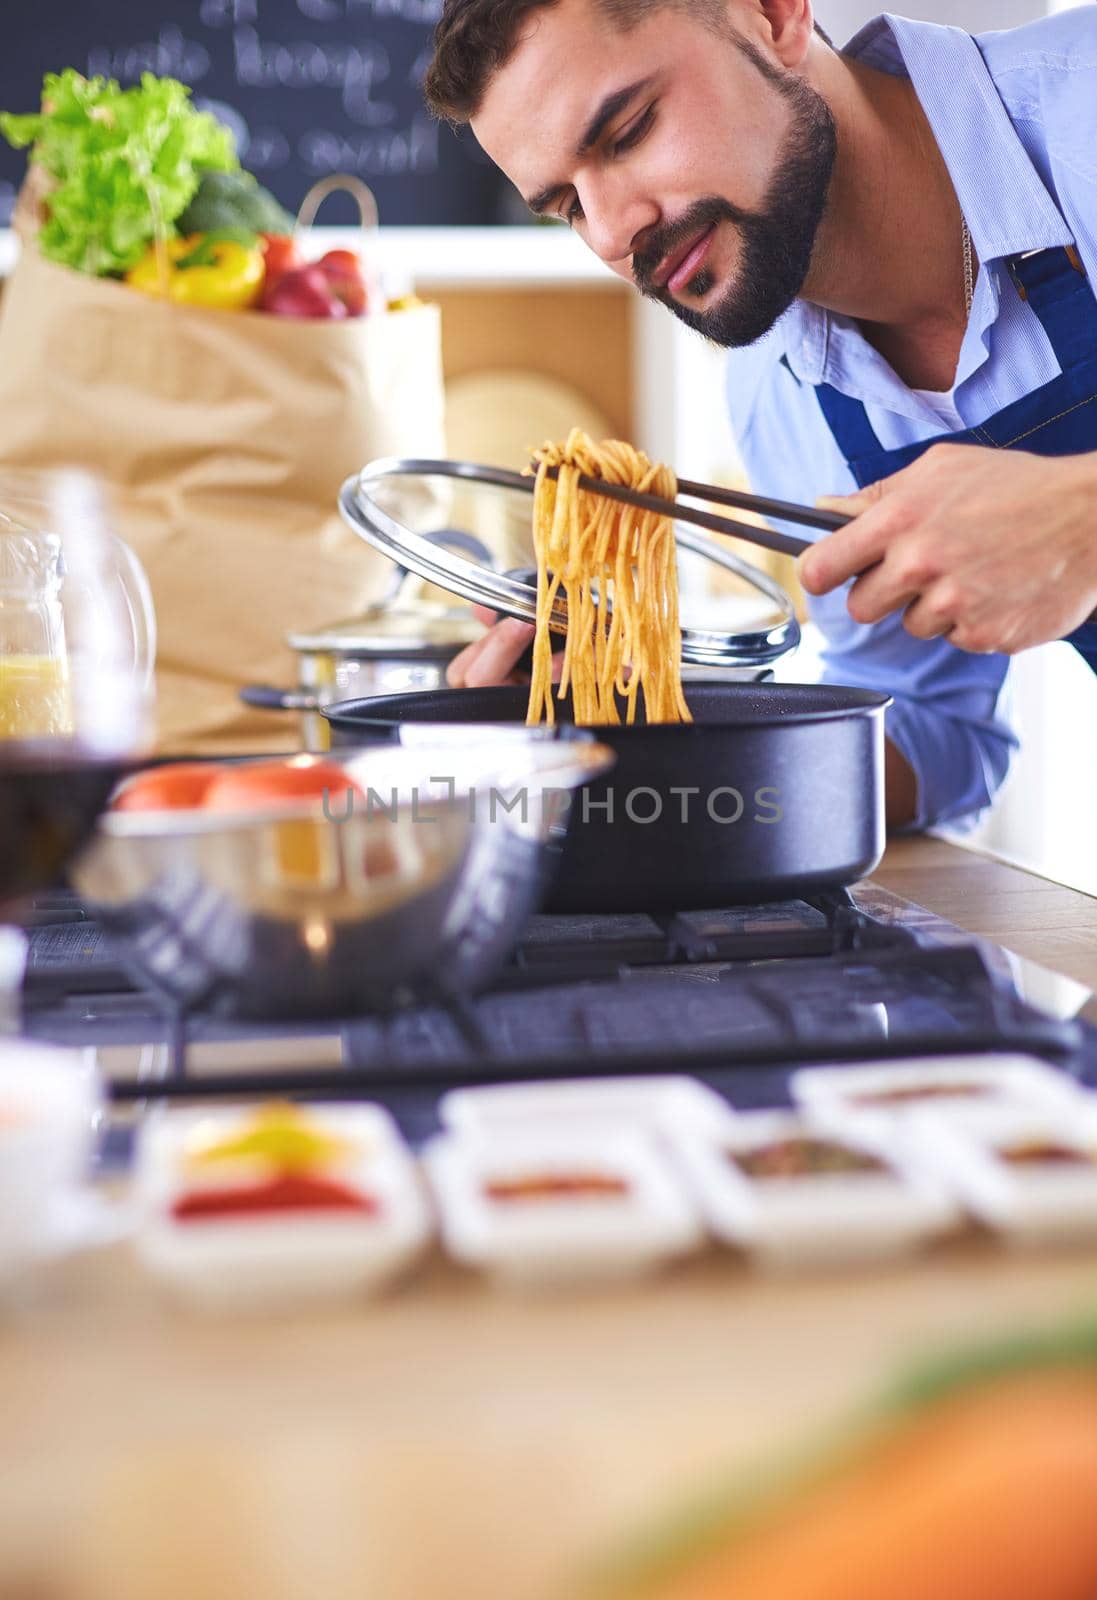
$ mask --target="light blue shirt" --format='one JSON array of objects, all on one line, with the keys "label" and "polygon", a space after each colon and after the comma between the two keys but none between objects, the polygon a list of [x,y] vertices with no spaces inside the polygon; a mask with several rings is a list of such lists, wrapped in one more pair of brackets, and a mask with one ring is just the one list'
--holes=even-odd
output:
[{"label": "light blue shirt", "polygon": [[[847,53],[873,67],[909,77],[930,122],[970,229],[981,268],[950,400],[964,427],[972,427],[1055,377],[1060,370],[1039,320],[1018,296],[1003,263],[1007,256],[1075,241],[1092,282],[1097,283],[1097,5],[1088,4],[1020,28],[979,36],[886,14],[872,22],[847,46]],[[850,320],[799,300],[763,340],[728,356],[727,393],[732,427],[752,485],[758,492],[811,503],[819,494],[852,492],[857,488],[819,408],[814,386],[824,382],[863,402],[883,448],[890,449],[942,435],[948,427],[928,403],[906,386]],[[842,590],[809,604],[824,637],[824,678],[869,687],[893,694],[886,731],[918,776],[917,826],[968,816],[987,806],[1004,778],[1017,740],[1008,720],[1007,656],[965,654],[942,640],[920,642],[905,632],[898,614],[869,627],[851,621]]]}]

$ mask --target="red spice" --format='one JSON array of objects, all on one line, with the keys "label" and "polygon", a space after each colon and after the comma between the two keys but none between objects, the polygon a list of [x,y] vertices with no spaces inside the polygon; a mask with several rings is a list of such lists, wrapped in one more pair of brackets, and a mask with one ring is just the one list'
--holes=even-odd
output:
[{"label": "red spice", "polygon": [[530,1200],[604,1197],[619,1197],[628,1193],[629,1186],[623,1178],[612,1174],[590,1172],[586,1173],[532,1174],[528,1176],[486,1181],[483,1186],[486,1197],[493,1201],[505,1203]]},{"label": "red spice", "polygon": [[376,1198],[334,1180],[303,1174],[286,1173],[263,1183],[247,1187],[223,1187],[194,1190],[181,1196],[171,1207],[171,1214],[177,1221],[197,1221],[298,1211],[351,1211],[373,1215],[380,1210]]},{"label": "red spice", "polygon": [[1000,1149],[998,1153],[1001,1159],[1011,1165],[1092,1165],[1097,1158],[1085,1150],[1048,1141],[1033,1140]]},{"label": "red spice", "polygon": [[852,1104],[866,1106],[900,1104],[922,1100],[953,1098],[981,1098],[993,1093],[992,1086],[981,1081],[977,1082],[954,1081],[933,1083],[929,1082],[862,1092],[853,1097]]}]

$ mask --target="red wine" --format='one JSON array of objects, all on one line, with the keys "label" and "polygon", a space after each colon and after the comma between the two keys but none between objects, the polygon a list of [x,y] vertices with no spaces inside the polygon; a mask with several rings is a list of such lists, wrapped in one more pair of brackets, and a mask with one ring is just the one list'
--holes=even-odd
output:
[{"label": "red wine", "polygon": [[55,884],[65,866],[89,834],[118,779],[127,768],[124,763],[90,758],[75,745],[67,751],[32,741],[1,740],[0,745],[0,905]]}]

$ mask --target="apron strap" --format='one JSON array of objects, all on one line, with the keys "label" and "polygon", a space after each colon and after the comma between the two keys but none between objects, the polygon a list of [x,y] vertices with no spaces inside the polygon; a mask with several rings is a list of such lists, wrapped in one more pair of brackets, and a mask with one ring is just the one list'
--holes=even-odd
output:
[{"label": "apron strap", "polygon": [[869,419],[863,403],[843,393],[827,383],[816,385],[816,396],[830,430],[845,460],[850,464],[881,451],[880,441]]},{"label": "apron strap", "polygon": [[[1075,247],[1056,247],[1006,259],[1005,265],[1021,298],[1026,300],[1044,328],[1063,373],[1082,361],[1097,360],[1097,299]],[[876,463],[885,454],[863,404],[826,383],[816,385],[816,396],[824,417],[844,459],[861,487],[883,471],[869,471],[869,463]],[[935,440],[931,439],[887,453],[890,459],[886,471],[895,471],[917,457]],[[938,436],[959,443],[995,443],[991,433],[978,429]]]},{"label": "apron strap", "polygon": [[1067,641],[1074,647],[1093,670],[1097,674],[1097,622],[1089,622],[1084,624],[1072,634],[1068,636]]},{"label": "apron strap", "polygon": [[1052,248],[1006,259],[1006,267],[1021,298],[1028,302],[1043,326],[1061,369],[1065,372],[1090,351],[1097,355],[1097,300],[1075,246]]}]

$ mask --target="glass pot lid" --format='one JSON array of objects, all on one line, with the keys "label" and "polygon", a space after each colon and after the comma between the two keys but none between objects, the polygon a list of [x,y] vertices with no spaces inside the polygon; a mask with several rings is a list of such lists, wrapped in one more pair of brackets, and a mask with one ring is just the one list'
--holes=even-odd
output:
[{"label": "glass pot lid", "polygon": [[[516,472],[462,461],[384,458],[370,463],[343,484],[339,499],[340,514],[353,530],[399,566],[469,602],[527,622],[536,621],[536,581],[531,581],[533,477]],[[766,664],[786,654],[799,643],[800,631],[791,598],[772,577],[748,563],[718,539],[683,524],[676,524],[676,543],[681,556],[682,663],[712,668]],[[474,559],[452,547],[439,544],[413,526],[424,503],[436,509],[440,501],[445,505],[447,522],[469,527],[477,539],[490,548],[494,562]],[[719,595],[704,591],[715,568],[748,585],[748,592]],[[566,599],[558,598],[551,622],[555,632],[566,630]]]}]

